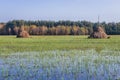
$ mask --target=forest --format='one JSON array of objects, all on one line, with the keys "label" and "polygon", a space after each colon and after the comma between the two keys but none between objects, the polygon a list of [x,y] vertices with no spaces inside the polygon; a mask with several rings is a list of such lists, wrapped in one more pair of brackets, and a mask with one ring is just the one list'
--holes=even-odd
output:
[{"label": "forest", "polygon": [[18,34],[18,31],[21,27],[25,29],[23,30],[25,30],[31,35],[88,35],[92,33],[94,28],[98,26],[98,25],[103,27],[103,28],[108,35],[120,35],[120,22],[114,23],[116,22],[110,22],[108,23],[104,22],[98,23],[98,22],[82,21],[72,21],[68,20],[64,21],[65,20],[57,21],[45,21],[41,20],[40,22],[40,20],[36,21],[32,21],[18,20],[11,20],[13,21],[9,21],[5,23],[0,23],[0,35],[14,35]]}]

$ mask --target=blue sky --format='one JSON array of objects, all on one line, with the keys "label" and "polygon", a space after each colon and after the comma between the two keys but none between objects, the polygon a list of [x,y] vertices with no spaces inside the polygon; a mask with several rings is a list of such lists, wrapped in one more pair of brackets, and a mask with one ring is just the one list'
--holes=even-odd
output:
[{"label": "blue sky", "polygon": [[120,22],[120,9],[119,11],[120,5],[120,0],[0,0],[0,22],[5,22],[11,20],[17,19],[18,20],[22,19],[27,20],[56,20],[54,21],[63,20],[74,20],[72,21],[85,20],[95,22],[97,22],[98,14],[100,17],[100,21],[113,22]]}]

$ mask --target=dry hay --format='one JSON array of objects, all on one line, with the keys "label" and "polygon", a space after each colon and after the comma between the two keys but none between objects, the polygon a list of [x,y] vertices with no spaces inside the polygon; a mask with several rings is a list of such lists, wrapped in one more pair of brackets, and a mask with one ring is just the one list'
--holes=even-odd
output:
[{"label": "dry hay", "polygon": [[18,31],[17,38],[29,38],[30,37],[29,33],[22,28],[21,27]]},{"label": "dry hay", "polygon": [[104,31],[102,28],[103,27],[96,27],[98,28],[94,29],[92,34],[89,34],[91,35],[87,38],[110,38]]}]

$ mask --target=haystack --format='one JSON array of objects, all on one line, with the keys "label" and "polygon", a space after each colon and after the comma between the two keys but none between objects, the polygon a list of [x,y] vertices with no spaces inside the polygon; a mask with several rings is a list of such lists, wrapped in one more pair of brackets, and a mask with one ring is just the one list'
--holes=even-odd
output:
[{"label": "haystack", "polygon": [[25,28],[20,28],[18,31],[17,38],[29,38],[30,36],[28,32],[23,29]]},{"label": "haystack", "polygon": [[103,27],[98,27],[94,29],[93,28],[93,33],[91,34],[90,35],[88,38],[109,38],[109,37],[104,31],[102,28]]}]

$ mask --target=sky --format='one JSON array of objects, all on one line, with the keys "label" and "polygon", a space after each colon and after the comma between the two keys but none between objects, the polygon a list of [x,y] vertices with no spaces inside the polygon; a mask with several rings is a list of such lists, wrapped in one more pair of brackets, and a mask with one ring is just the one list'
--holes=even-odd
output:
[{"label": "sky", "polygon": [[0,22],[6,22],[12,20],[51,20],[56,21],[63,20],[80,21],[84,20],[93,22],[97,22],[98,20],[98,16],[100,16],[100,22],[104,22],[102,21],[109,22],[120,22],[120,12],[119,7],[120,9],[120,0],[0,0]]}]

